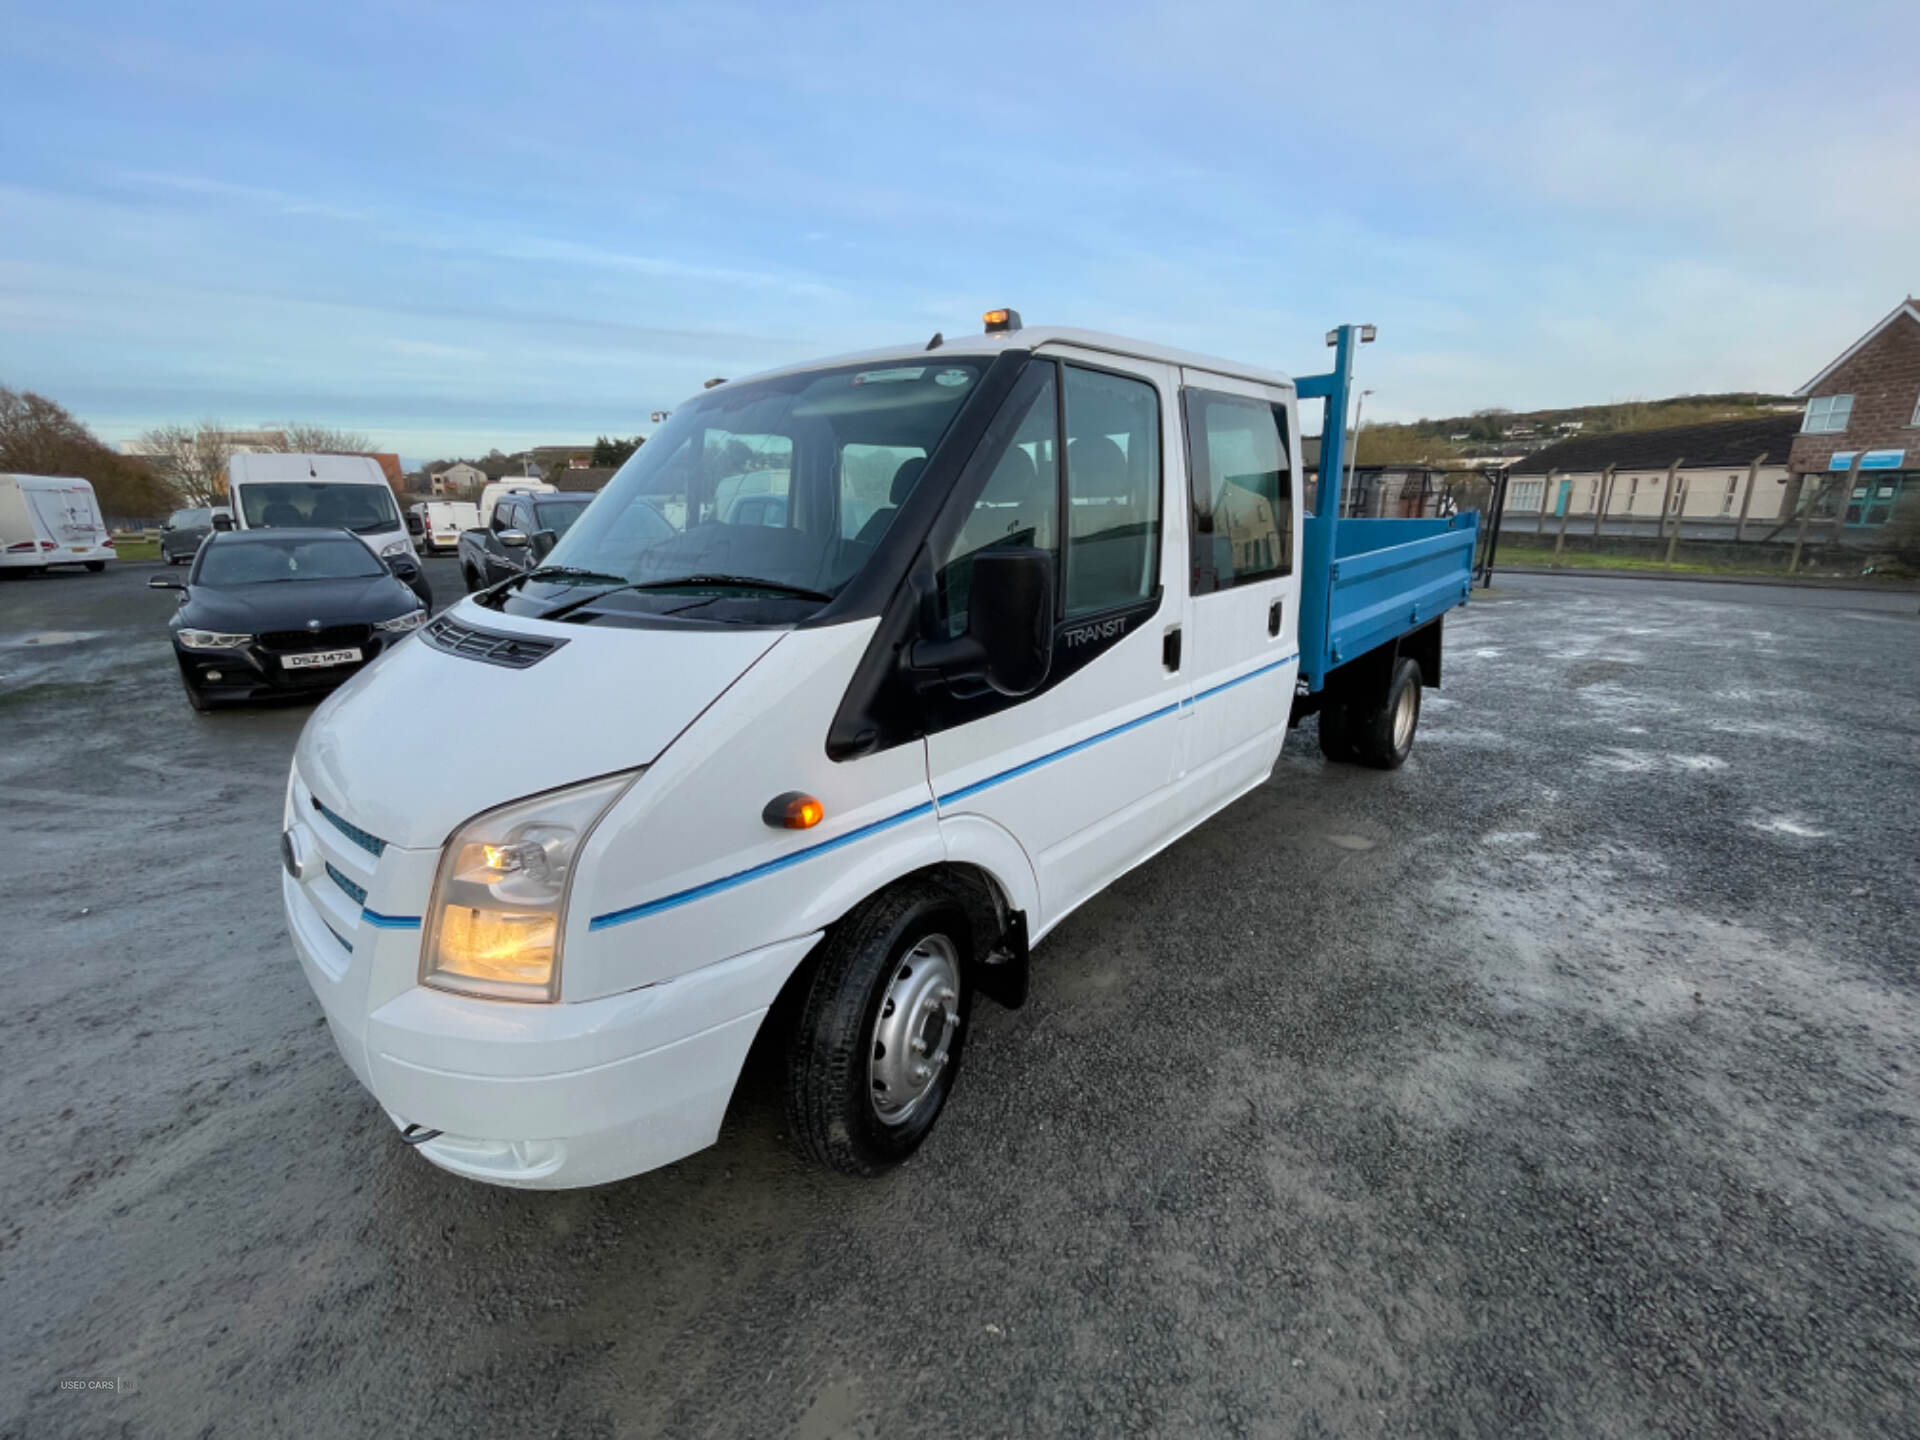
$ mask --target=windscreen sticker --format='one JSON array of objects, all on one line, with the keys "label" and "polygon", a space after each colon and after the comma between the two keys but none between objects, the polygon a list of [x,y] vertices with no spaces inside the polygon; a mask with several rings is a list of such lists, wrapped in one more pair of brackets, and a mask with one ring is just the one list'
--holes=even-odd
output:
[{"label": "windscreen sticker", "polygon": [[926,373],[926,367],[899,367],[859,373],[853,377],[851,383],[856,386],[866,384],[908,382],[921,379]]},{"label": "windscreen sticker", "polygon": [[954,387],[963,386],[969,383],[972,377],[970,371],[955,368],[942,371],[934,377],[935,383],[947,387]]}]

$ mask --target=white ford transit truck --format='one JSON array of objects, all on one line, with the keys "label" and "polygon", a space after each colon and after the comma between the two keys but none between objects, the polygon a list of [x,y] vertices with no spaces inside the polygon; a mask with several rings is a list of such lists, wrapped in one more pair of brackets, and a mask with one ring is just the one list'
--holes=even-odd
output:
[{"label": "white ford transit truck", "polygon": [[[1342,520],[1337,485],[1356,326],[1333,331],[1335,370],[1306,379],[1081,330],[1026,328],[1004,310],[977,336],[796,366],[708,389],[674,412],[537,567],[464,598],[321,705],[299,741],[284,808],[283,893],[294,946],[346,1063],[423,1157],[461,1176],[518,1187],[604,1183],[673,1161],[714,1142],[749,1047],[767,1024],[780,1025],[792,1133],[818,1161],[856,1175],[880,1174],[922,1144],[952,1092],[977,999],[1022,1003],[1031,949],[1088,897],[1269,777],[1290,721],[1315,712],[1329,758],[1392,767],[1412,746],[1422,686],[1439,683],[1442,613],[1467,598],[1476,518]],[[445,736],[478,714],[496,731],[553,736],[486,766],[444,764]],[[1307,515],[1298,456],[1298,399],[1328,400],[1323,514]]]}]

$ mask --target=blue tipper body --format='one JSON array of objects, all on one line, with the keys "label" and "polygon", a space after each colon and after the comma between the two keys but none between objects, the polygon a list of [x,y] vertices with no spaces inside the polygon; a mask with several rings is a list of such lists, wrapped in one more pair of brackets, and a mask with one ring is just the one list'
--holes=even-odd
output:
[{"label": "blue tipper body", "polygon": [[1300,676],[1309,693],[1322,690],[1331,671],[1374,648],[1428,624],[1469,597],[1478,525],[1476,513],[1428,519],[1339,518],[1356,326],[1347,325],[1335,331],[1335,367],[1330,373],[1296,378],[1298,398],[1326,400],[1321,449],[1318,512],[1304,518],[1300,611]]}]

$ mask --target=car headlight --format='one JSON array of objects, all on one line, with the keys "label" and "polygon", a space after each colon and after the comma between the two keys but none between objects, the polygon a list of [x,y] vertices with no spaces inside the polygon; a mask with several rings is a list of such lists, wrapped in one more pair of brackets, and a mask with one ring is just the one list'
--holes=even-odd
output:
[{"label": "car headlight", "polygon": [[420,972],[421,984],[489,998],[550,1002],[558,999],[565,912],[576,860],[594,826],[641,773],[638,769],[486,811],[461,826],[445,845],[436,878]]},{"label": "car headlight", "polygon": [[223,650],[241,648],[251,643],[253,639],[252,634],[215,632],[197,629],[183,628],[176,632],[180,642],[186,648],[200,650]]},{"label": "car headlight", "polygon": [[391,542],[380,551],[380,557],[384,559],[413,554],[413,547],[410,539],[402,539]]},{"label": "car headlight", "polygon": [[390,633],[403,633],[412,631],[422,624],[427,617],[425,609],[417,609],[409,613],[385,621],[377,622],[376,629]]}]

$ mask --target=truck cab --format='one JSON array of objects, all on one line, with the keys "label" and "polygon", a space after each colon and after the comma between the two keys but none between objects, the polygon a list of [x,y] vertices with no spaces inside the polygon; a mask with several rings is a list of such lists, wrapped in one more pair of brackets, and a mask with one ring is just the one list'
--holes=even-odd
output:
[{"label": "truck cab", "polygon": [[[1090,896],[1268,778],[1290,723],[1320,709],[1345,759],[1394,766],[1412,745],[1420,686],[1438,678],[1439,613],[1465,596],[1472,525],[1382,537],[1401,557],[1381,562],[1352,528],[1303,510],[1297,384],[1283,373],[1088,331],[1025,328],[997,311],[983,336],[805,364],[709,389],[676,411],[534,568],[461,602],[316,711],[295,755],[282,842],[290,933],[345,1059],[423,1157],[472,1179],[540,1188],[592,1184],[659,1166],[714,1141],[748,1047],[770,1022],[785,1053],[789,1126],[807,1154],[848,1174],[877,1174],[911,1154],[931,1131],[957,1075],[976,999],[1022,1002],[1032,948]],[[435,762],[444,728],[480,713],[495,727],[565,725],[566,744],[514,749],[510,764],[450,769]]]},{"label": "truck cab", "polygon": [[549,487],[541,491],[509,492],[496,497],[488,523],[460,531],[458,548],[465,587],[470,593],[519,574],[540,563],[594,498],[590,493],[560,493]]}]

